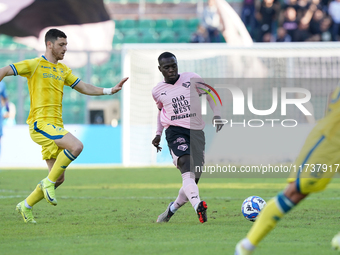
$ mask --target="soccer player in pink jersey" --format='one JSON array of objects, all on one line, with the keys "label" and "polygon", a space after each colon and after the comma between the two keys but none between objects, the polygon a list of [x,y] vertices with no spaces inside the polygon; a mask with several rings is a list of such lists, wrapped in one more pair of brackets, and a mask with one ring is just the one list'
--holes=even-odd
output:
[{"label": "soccer player in pink jersey", "polygon": [[[209,89],[204,86],[201,78],[198,74],[191,72],[178,73],[177,59],[173,53],[165,52],[158,57],[159,67],[159,71],[164,75],[164,81],[160,82],[152,89],[152,94],[159,110],[156,136],[151,143],[157,148],[157,152],[161,150],[160,143],[162,131],[166,127],[166,137],[170,152],[172,156],[174,165],[180,170],[183,179],[182,186],[175,201],[170,203],[165,211],[158,216],[157,222],[168,222],[175,212],[189,200],[198,216],[200,222],[203,223],[207,221],[207,216],[206,211],[208,207],[205,201],[201,201],[197,184],[202,172],[194,172],[194,166],[203,166],[204,162],[204,156],[205,138],[203,130],[205,125],[201,115],[200,96],[206,92],[199,88]],[[212,98],[207,97],[208,102],[214,113],[214,119],[220,119],[220,110],[215,104]],[[220,131],[223,125],[217,125],[216,132]],[[190,89],[191,85],[196,87]]]}]

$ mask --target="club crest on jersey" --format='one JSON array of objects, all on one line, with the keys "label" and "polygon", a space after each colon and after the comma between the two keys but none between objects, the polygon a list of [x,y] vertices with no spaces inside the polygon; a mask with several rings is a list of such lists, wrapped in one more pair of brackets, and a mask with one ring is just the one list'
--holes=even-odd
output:
[{"label": "club crest on jersey", "polygon": [[190,82],[185,82],[187,83],[182,83],[182,86],[186,88],[189,88],[190,86]]},{"label": "club crest on jersey", "polygon": [[185,143],[186,142],[184,138],[180,137],[178,137],[173,143],[173,144],[178,143]]},{"label": "club crest on jersey", "polygon": [[186,151],[188,149],[188,145],[186,144],[182,144],[178,146],[177,149],[182,151]]},{"label": "club crest on jersey", "polygon": [[56,67],[53,67],[53,71],[57,72],[57,71]]},{"label": "club crest on jersey", "polygon": [[59,133],[63,132],[64,130],[64,129],[59,127],[55,129],[57,130],[56,131]]},{"label": "club crest on jersey", "polygon": [[63,68],[60,68],[60,72],[63,76],[64,75],[64,71]]}]

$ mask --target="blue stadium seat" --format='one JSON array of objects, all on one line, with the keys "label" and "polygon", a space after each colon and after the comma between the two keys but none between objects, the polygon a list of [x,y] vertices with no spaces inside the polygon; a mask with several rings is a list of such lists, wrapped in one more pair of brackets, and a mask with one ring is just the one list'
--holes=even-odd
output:
[{"label": "blue stadium seat", "polygon": [[190,41],[191,35],[192,33],[188,31],[187,31],[183,33],[178,36],[177,42],[180,43],[189,43]]},{"label": "blue stadium seat", "polygon": [[149,29],[154,29],[156,24],[155,20],[142,19],[138,21],[138,27],[140,30]]},{"label": "blue stadium seat", "polygon": [[119,20],[115,21],[116,27],[116,28],[121,29],[132,29],[136,28],[136,24],[137,24],[135,20],[127,19],[123,20]]},{"label": "blue stadium seat", "polygon": [[169,30],[164,30],[164,31],[160,33],[160,37],[159,41],[162,43],[175,43],[176,41],[176,35],[173,31]]},{"label": "blue stadium seat", "polygon": [[8,48],[8,47],[15,42],[13,40],[12,37],[5,35],[0,35],[0,47],[4,48]]},{"label": "blue stadium seat", "polygon": [[173,23],[172,20],[168,19],[158,19],[160,20],[156,20],[156,25],[155,27],[156,31],[160,33],[166,30],[172,29],[171,28]]},{"label": "blue stadium seat", "polygon": [[173,22],[172,27],[174,28],[178,28],[176,27],[181,28],[186,28],[188,26],[187,21],[188,20],[182,19],[177,19],[173,20]]},{"label": "blue stadium seat", "polygon": [[149,30],[144,30],[142,33],[141,42],[144,43],[157,43],[159,38],[158,34],[153,30],[147,29]]},{"label": "blue stadium seat", "polygon": [[136,31],[131,31],[131,32],[126,34],[124,37],[123,43],[138,43],[139,41],[139,37],[138,33],[134,32]]},{"label": "blue stadium seat", "polygon": [[123,42],[124,38],[124,36],[120,31],[116,29],[114,34],[113,43],[114,44],[121,44]]},{"label": "blue stadium seat", "polygon": [[187,30],[196,31],[188,27],[187,21],[185,20],[174,20],[173,23],[172,30],[178,34],[180,34],[184,32],[185,32],[189,31]]},{"label": "blue stadium seat", "polygon": [[190,29],[194,29],[196,31],[199,24],[200,24],[200,20],[198,19],[191,19],[187,21],[187,27]]}]

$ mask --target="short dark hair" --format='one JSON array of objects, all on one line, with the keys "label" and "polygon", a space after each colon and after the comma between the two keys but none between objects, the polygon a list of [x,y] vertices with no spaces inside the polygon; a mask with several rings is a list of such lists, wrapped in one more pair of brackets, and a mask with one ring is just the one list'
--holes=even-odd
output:
[{"label": "short dark hair", "polygon": [[50,29],[45,35],[45,45],[47,45],[47,42],[50,41],[53,43],[59,38],[57,37],[62,38],[67,38],[66,34],[63,32],[57,29]]},{"label": "short dark hair", "polygon": [[173,57],[177,60],[176,56],[172,53],[168,52],[163,52],[158,58],[158,62],[160,65],[160,61],[165,58],[169,58]]}]

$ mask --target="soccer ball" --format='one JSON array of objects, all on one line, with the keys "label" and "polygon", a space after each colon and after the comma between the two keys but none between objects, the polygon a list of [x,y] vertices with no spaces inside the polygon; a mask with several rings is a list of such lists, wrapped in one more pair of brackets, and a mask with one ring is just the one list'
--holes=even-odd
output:
[{"label": "soccer ball", "polygon": [[337,236],[336,234],[332,240],[331,244],[333,249],[336,250],[340,250],[340,233],[337,234]]},{"label": "soccer ball", "polygon": [[247,198],[246,198],[242,204],[242,206],[241,208],[243,216],[248,220],[254,222],[258,216],[260,212],[264,207],[266,204],[265,200],[260,197],[256,196],[251,196]]}]

